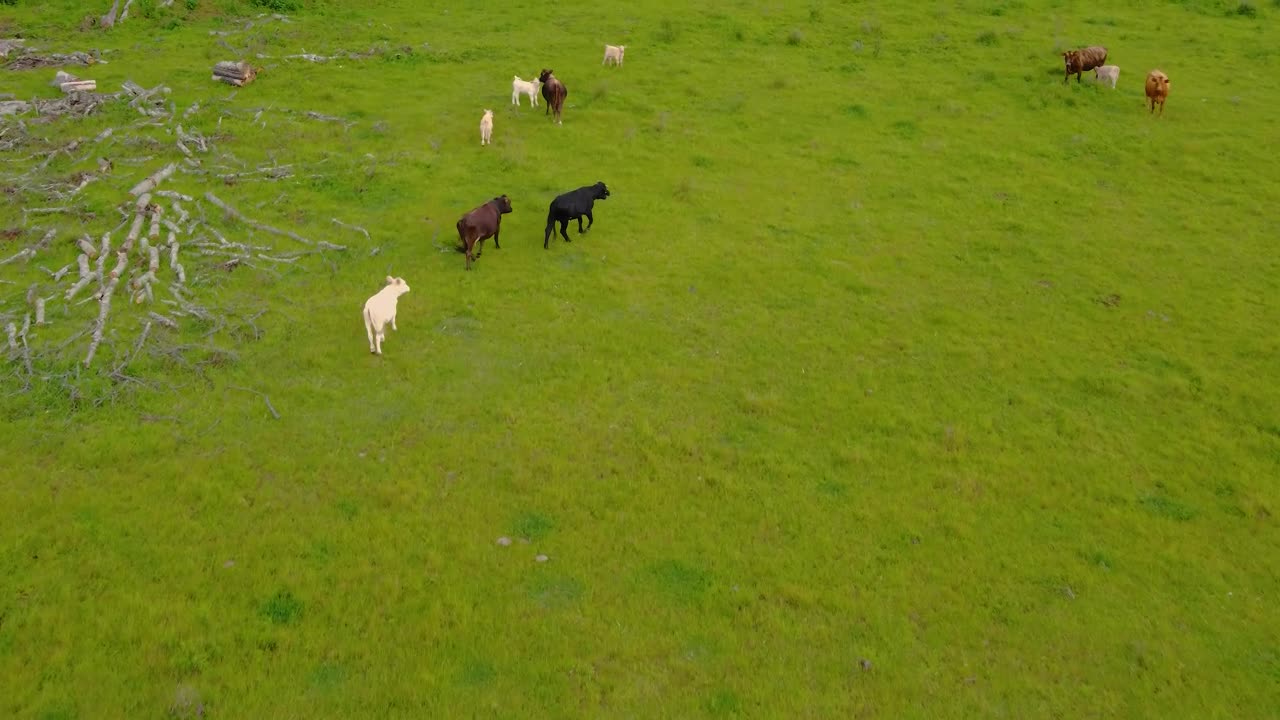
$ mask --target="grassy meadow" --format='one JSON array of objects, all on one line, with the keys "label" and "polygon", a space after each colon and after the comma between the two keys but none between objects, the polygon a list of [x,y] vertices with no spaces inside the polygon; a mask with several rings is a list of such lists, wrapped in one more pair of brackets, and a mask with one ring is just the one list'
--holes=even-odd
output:
[{"label": "grassy meadow", "polygon": [[[81,25],[109,2],[0,3],[0,38],[21,35],[40,52],[102,49],[106,64],[64,68],[114,93],[124,81],[168,86],[177,120],[153,123],[121,100],[86,118],[24,123],[30,140],[0,158],[0,260],[58,228],[57,241],[30,261],[0,265],[0,324],[22,323],[30,284],[49,297],[48,324],[30,330],[31,372],[19,352],[0,347],[0,717],[23,718],[706,718],[1263,718],[1280,716],[1280,224],[1275,113],[1280,104],[1280,3],[1191,0],[1102,6],[1046,0],[939,3],[454,3],[306,1],[278,21],[243,0],[140,2],[110,31]],[[206,169],[291,165],[291,176],[225,180],[181,171],[161,187],[202,199],[210,190],[252,219],[349,248],[226,271],[188,254],[190,295],[224,320],[183,319],[134,346],[153,306],[116,298],[97,361],[81,365],[98,304],[67,303],[47,272],[76,261],[75,237],[113,231],[132,185],[179,155],[172,132],[178,123],[211,139]],[[541,248],[548,202],[559,193],[599,181],[609,184],[590,233]],[[459,215],[504,192],[515,207],[470,273],[452,246]],[[411,284],[381,358],[369,355],[359,308],[391,273]],[[548,66],[569,88],[562,127],[509,99],[511,76],[531,79]],[[1062,80],[1061,50],[1099,43],[1122,69],[1117,90]],[[95,170],[102,155],[115,167],[75,196],[76,213],[24,215],[53,204],[39,186]],[[0,93],[54,99],[53,68],[0,71]],[[308,249],[228,219],[204,200],[186,208],[219,221],[228,240]],[[210,81],[212,63],[243,57],[264,69],[241,90]],[[1172,78],[1164,117],[1148,114],[1141,80],[1154,67]],[[111,138],[31,170],[43,153],[110,128]],[[604,42],[628,46],[624,68],[600,67]],[[483,109],[496,111],[493,146],[478,144]],[[353,54],[321,64],[284,56]]]}]

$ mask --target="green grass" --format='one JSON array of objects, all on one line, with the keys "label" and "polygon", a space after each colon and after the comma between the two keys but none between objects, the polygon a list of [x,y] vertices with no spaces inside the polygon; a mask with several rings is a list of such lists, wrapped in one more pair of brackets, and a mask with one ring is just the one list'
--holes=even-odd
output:
[{"label": "green grass", "polygon": [[[1280,10],[1269,3],[1180,2],[1086,11],[1046,0],[936,4],[603,4],[584,10],[538,1],[487,7],[307,2],[285,22],[242,23],[276,2],[148,3],[113,30],[82,29],[83,4],[59,0],[0,10],[0,32],[58,52],[104,48],[109,64],[67,69],[112,90],[125,80],[168,86],[185,123],[246,164],[294,163],[298,177],[227,185],[179,174],[168,187],[200,197],[210,189],[255,219],[350,247],[270,269],[201,270],[194,293],[228,322],[155,331],[120,382],[106,373],[131,352],[147,307],[119,303],[95,367],[74,371],[94,307],[50,301],[51,324],[32,333],[36,378],[6,348],[0,362],[0,716],[46,718],[205,717],[1271,717],[1280,705],[1280,533],[1280,332],[1275,108],[1280,105]],[[83,122],[30,123],[35,145],[0,156],[1,185],[28,168],[24,156],[111,128],[116,171],[81,193],[87,217],[32,217],[61,234],[33,263],[1,266],[0,311],[22,321],[26,288],[75,257],[69,238],[111,230],[128,187],[177,154],[163,128],[126,129],[140,116],[116,105]],[[555,194],[601,180],[611,187],[590,234],[541,249],[545,208]],[[447,246],[461,213],[503,192],[516,208],[471,273]],[[369,356],[358,309],[390,273],[411,283],[382,358]],[[570,89],[563,127],[509,101],[509,80],[550,66]],[[1117,90],[1061,81],[1061,49],[1103,44],[1123,69]],[[209,66],[235,56],[219,39],[265,66],[257,82],[237,92],[209,81]],[[1,71],[6,93],[53,98],[52,70]],[[1164,117],[1147,114],[1141,77],[1157,66],[1173,79]],[[0,228],[23,229],[22,208],[47,201],[29,188],[0,196]],[[318,65],[281,56],[372,49],[373,57]],[[50,179],[97,167],[77,154],[50,162]],[[600,67],[602,43],[627,44],[625,68]],[[480,148],[477,126],[483,108],[495,109],[494,145]],[[230,222],[229,238],[294,247]],[[35,239],[31,231],[0,243],[5,258]],[[331,224],[331,217],[369,228],[372,240]],[[306,110],[338,116],[353,126],[307,120]],[[180,361],[158,350],[191,345]]]}]

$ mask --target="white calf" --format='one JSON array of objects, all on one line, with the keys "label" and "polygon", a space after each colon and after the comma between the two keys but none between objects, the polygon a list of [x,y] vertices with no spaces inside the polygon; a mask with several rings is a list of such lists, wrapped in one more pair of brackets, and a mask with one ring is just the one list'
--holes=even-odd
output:
[{"label": "white calf", "polygon": [[616,46],[605,44],[605,50],[604,57],[602,61],[602,65],[608,64],[611,59],[615,65],[623,65],[625,46]]},{"label": "white calf", "polygon": [[1120,71],[1120,67],[1113,65],[1105,65],[1094,69],[1095,81],[1106,82],[1113,90],[1116,86]]},{"label": "white calf", "polygon": [[371,353],[382,354],[381,346],[385,338],[385,328],[388,323],[396,330],[397,301],[400,296],[411,290],[402,278],[386,277],[387,286],[366,301],[363,311],[363,317],[369,340]]},{"label": "white calf", "polygon": [[491,138],[493,127],[493,111],[486,109],[480,123],[481,141],[481,145],[491,144]]},{"label": "white calf", "polygon": [[537,80],[531,81],[524,81],[517,76],[513,76],[512,91],[512,104],[519,106],[519,95],[524,94],[530,98],[531,103],[534,107],[538,107],[538,93],[540,88],[540,84]]}]

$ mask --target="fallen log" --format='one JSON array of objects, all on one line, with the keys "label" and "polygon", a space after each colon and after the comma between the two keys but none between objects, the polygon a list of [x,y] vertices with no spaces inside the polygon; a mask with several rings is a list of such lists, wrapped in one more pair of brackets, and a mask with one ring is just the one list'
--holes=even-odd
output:
[{"label": "fallen log", "polygon": [[139,213],[134,216],[131,227],[122,246],[123,252],[130,252],[141,231],[145,218],[143,214]]},{"label": "fallen log", "polygon": [[38,297],[35,302],[35,325],[41,325],[45,324],[45,314],[46,300],[42,297]]},{"label": "fallen log", "polygon": [[78,81],[61,83],[59,86],[63,92],[69,94],[75,92],[93,92],[97,90],[96,80],[82,80]]},{"label": "fallen log", "polygon": [[65,294],[65,299],[69,302],[82,290],[98,278],[98,274],[94,271],[89,274],[82,276],[80,280],[70,287]]},{"label": "fallen log", "polygon": [[238,87],[242,87],[252,82],[256,77],[257,71],[248,63],[244,61],[222,61],[215,64],[212,77],[213,81],[220,81]]},{"label": "fallen log", "polygon": [[90,365],[103,338],[103,334],[110,309],[112,295],[118,281],[118,277],[114,277],[101,295],[99,313],[95,324],[90,345],[83,363],[86,368]]},{"label": "fallen log", "polygon": [[115,24],[120,3],[120,0],[114,0],[113,4],[108,13],[99,19],[99,26],[105,28],[110,28]]},{"label": "fallen log", "polygon": [[178,166],[174,163],[171,163],[146,178],[131,189],[130,194],[136,196],[142,195],[151,191],[157,186],[176,172]]}]

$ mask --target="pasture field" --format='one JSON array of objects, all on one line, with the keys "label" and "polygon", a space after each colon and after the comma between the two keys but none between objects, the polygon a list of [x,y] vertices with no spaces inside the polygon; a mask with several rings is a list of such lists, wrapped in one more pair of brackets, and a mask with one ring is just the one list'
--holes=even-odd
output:
[{"label": "pasture field", "polygon": [[[0,266],[0,324],[24,321],[28,286],[52,298],[25,351],[0,347],[0,716],[23,718],[615,718],[1264,718],[1280,716],[1280,221],[1280,134],[1280,3],[1197,0],[1096,5],[1048,0],[954,2],[470,3],[142,0],[110,31],[81,25],[108,2],[0,2],[0,37],[22,36],[41,53],[101,50],[108,63],[64,68],[114,93],[125,82],[167,87],[176,118],[144,118],[123,99],[84,119],[0,118],[0,178],[0,260],[59,230],[33,259]],[[200,168],[241,178],[179,172],[166,182],[233,242],[264,243],[280,254],[309,248],[222,215],[209,191],[253,220],[349,248],[226,270],[186,249],[189,294],[216,318],[183,317],[137,344],[149,312],[173,309],[117,297],[95,362],[82,366],[98,304],[67,302],[47,272],[76,261],[75,237],[113,231],[132,185],[173,161],[177,123],[211,141]],[[541,248],[547,205],[556,194],[598,181],[609,184],[591,233]],[[515,207],[470,273],[452,246],[461,214],[504,192]],[[368,354],[359,308],[390,273],[411,284],[381,358]],[[512,74],[529,79],[546,66],[570,89],[562,127],[509,99]],[[1117,90],[1062,81],[1061,50],[1098,43],[1122,69]],[[0,71],[0,93],[54,99],[52,68]],[[241,90],[210,81],[213,63],[243,57],[264,69]],[[1141,79],[1158,67],[1173,81],[1163,118],[1147,113]],[[115,165],[64,203],[45,186],[98,173],[98,156]],[[624,68],[600,67],[604,43],[627,45]],[[493,146],[479,146],[483,109],[495,110]],[[23,213],[62,203],[72,213]],[[322,63],[286,55],[344,55]]]}]

